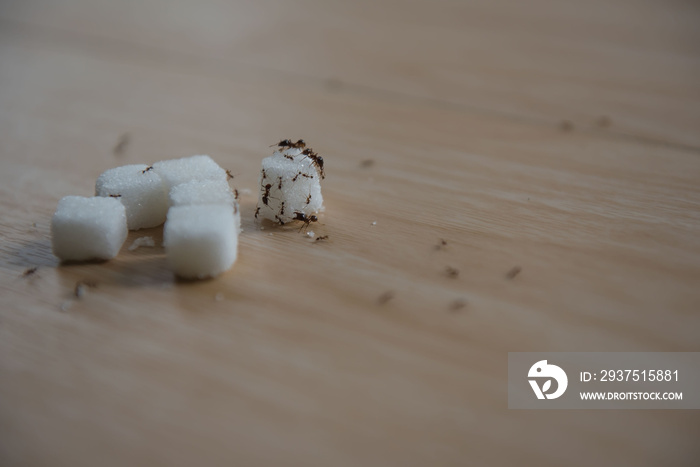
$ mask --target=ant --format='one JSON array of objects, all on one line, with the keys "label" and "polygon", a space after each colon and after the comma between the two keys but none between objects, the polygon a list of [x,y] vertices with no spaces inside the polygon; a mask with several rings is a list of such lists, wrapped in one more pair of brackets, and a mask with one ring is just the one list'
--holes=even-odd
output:
[{"label": "ant", "polygon": [[519,266],[515,266],[506,274],[506,278],[510,280],[514,279],[522,270],[523,269]]},{"label": "ant", "polygon": [[278,185],[278,189],[281,190],[282,188],[282,178],[281,176],[277,178],[279,179]]},{"label": "ant", "polygon": [[262,169],[262,179],[266,179],[266,173],[265,169]]},{"label": "ant", "polygon": [[294,161],[294,156],[292,156],[288,154],[283,154],[284,157],[290,160]]},{"label": "ant", "polygon": [[269,206],[268,203],[270,196],[270,190],[272,187],[273,186],[269,183],[264,186],[265,192],[262,198],[263,203],[267,206]]},{"label": "ant", "polygon": [[395,297],[395,293],[393,291],[389,290],[380,295],[377,300],[377,305],[381,306],[384,305]]},{"label": "ant", "polygon": [[318,220],[317,216],[313,215],[309,216],[303,212],[295,211],[294,214],[293,220],[299,220],[303,222],[304,223],[300,229],[300,231],[303,229],[308,228],[311,222],[317,222]]},{"label": "ant", "polygon": [[32,267],[27,269],[22,273],[22,277],[27,277],[32,275],[36,273],[38,269],[38,267]]},{"label": "ant", "polygon": [[310,148],[306,148],[302,153],[304,155],[308,158],[312,160],[312,163],[316,168],[318,172],[322,179],[325,179],[324,166],[324,161],[322,156],[320,156]]},{"label": "ant", "polygon": [[115,198],[119,198],[123,195],[119,194],[110,194],[109,197]]},{"label": "ant", "polygon": [[124,153],[127,146],[128,146],[129,140],[129,135],[128,133],[124,133],[120,138],[113,150],[113,154],[116,156],[120,156]]},{"label": "ant", "polygon": [[306,200],[306,205],[310,204],[311,196],[311,194],[309,194]]},{"label": "ant", "polygon": [[148,167],[141,172],[144,174],[149,171],[153,169],[153,166],[150,166]]},{"label": "ant", "polygon": [[306,178],[314,179],[313,178],[313,177],[314,176],[303,173],[300,171],[292,178],[292,182],[296,182],[297,179],[300,175]]},{"label": "ant", "polygon": [[232,170],[226,169],[227,180],[235,179],[234,178],[234,174],[230,171]]},{"label": "ant", "polygon": [[233,193],[234,191],[234,199],[237,200],[239,199],[239,194],[238,190],[234,188]]},{"label": "ant", "polygon": [[280,209],[279,216],[283,216],[284,214],[284,208],[285,202],[282,202],[281,205]]},{"label": "ant", "polygon": [[285,224],[276,214],[275,218],[279,223],[281,225],[285,225]]},{"label": "ant", "polygon": [[255,213],[255,217],[257,220],[260,211],[260,207],[258,206]]},{"label": "ant", "polygon": [[457,278],[459,275],[459,270],[455,268],[448,266],[447,268],[446,266],[445,273],[446,275],[451,278]]},{"label": "ant", "polygon": [[277,146],[281,148],[305,148],[306,144],[304,140],[300,139],[295,143],[288,139],[284,139],[278,143],[271,145],[270,146],[270,147]]},{"label": "ant", "polygon": [[447,241],[443,239],[440,239],[440,243],[434,246],[435,250],[440,250],[446,247],[447,245]]},{"label": "ant", "polygon": [[327,235],[322,235],[324,236],[320,236],[315,239],[315,243],[316,242],[328,239],[330,237]]}]

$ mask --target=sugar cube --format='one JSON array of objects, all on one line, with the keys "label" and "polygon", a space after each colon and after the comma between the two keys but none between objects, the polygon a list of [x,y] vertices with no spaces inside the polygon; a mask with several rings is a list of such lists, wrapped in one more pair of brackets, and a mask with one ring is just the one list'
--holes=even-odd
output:
[{"label": "sugar cube", "polygon": [[314,165],[312,159],[302,154],[300,149],[292,148],[281,152],[277,151],[271,156],[263,159],[260,180],[260,190],[258,206],[258,215],[274,222],[290,222],[295,216],[295,211],[306,215],[323,211],[323,200],[320,183],[320,173]]},{"label": "sugar cube", "polygon": [[129,230],[136,230],[161,225],[165,220],[168,208],[167,191],[160,176],[144,164],[121,166],[107,170],[97,178],[95,190],[96,195],[106,197],[110,196],[115,197],[123,204],[126,209],[127,222]]},{"label": "sugar cube", "polygon": [[60,200],[51,224],[53,253],[63,261],[81,261],[95,259],[105,260],[113,258],[117,255],[127,236],[127,222],[125,206],[117,199],[109,197],[95,197],[89,198],[77,196],[67,196]]},{"label": "sugar cube", "polygon": [[225,170],[223,169],[207,155],[197,155],[194,156],[157,162],[153,164],[153,169],[162,179],[168,191],[179,184],[194,180],[206,180],[210,179],[227,181],[228,176]]},{"label": "sugar cube", "polygon": [[240,214],[239,205],[237,200],[227,181],[223,180],[193,180],[173,187],[170,191],[169,198],[171,206],[195,205],[214,204],[224,204],[233,208],[235,221],[237,230],[240,230]]},{"label": "sugar cube", "polygon": [[193,180],[173,187],[170,191],[169,196],[170,206],[208,204],[232,204],[236,201],[233,193],[227,181],[223,180]]},{"label": "sugar cube", "polygon": [[168,261],[176,275],[188,279],[200,279],[208,277],[213,277],[229,269],[237,259],[238,230],[235,223],[233,210],[230,205],[222,204],[209,204],[207,205],[188,205],[174,206],[169,209],[164,230],[164,242]]}]

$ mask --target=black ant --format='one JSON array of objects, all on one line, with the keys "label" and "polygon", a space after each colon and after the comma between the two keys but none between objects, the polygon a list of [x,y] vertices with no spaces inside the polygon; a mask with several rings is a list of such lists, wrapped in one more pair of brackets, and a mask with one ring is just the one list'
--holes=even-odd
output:
[{"label": "black ant", "polygon": [[22,273],[22,277],[27,277],[32,275],[36,273],[38,269],[38,267],[32,267],[27,269]]},{"label": "black ant", "polygon": [[262,179],[266,179],[266,173],[265,169],[262,169]]},{"label": "black ant", "polygon": [[298,220],[303,222],[304,223],[300,229],[300,231],[303,229],[308,228],[311,222],[317,222],[318,220],[317,216],[313,215],[309,216],[303,212],[295,211],[294,214],[293,220]]},{"label": "black ant", "polygon": [[148,167],[141,172],[144,174],[149,171],[153,169],[153,166],[150,166]]},{"label": "black ant", "polygon": [[288,154],[283,154],[284,157],[290,160],[294,161],[294,156],[292,156]]},{"label": "black ant", "polygon": [[455,268],[448,266],[447,268],[446,266],[445,273],[446,275],[451,278],[457,278],[459,275],[459,270]]},{"label": "black ant", "polygon": [[300,139],[295,143],[288,139],[284,139],[278,143],[271,145],[270,146],[270,147],[277,146],[281,148],[305,148],[306,144],[304,140]]},{"label": "black ant", "polygon": [[324,161],[322,156],[320,156],[310,148],[306,148],[302,153],[304,155],[308,158],[312,160],[312,163],[316,168],[320,175],[322,179],[325,179],[324,166]]},{"label": "black ant", "polygon": [[281,225],[285,225],[285,224],[276,214],[275,218],[279,223]]},{"label": "black ant", "polygon": [[260,211],[260,207],[258,206],[255,213],[255,217],[257,220]]},{"label": "black ant", "polygon": [[120,138],[113,150],[113,154],[116,156],[122,156],[129,142],[129,134],[125,132]]},{"label": "black ant", "polygon": [[378,297],[377,301],[377,305],[381,306],[386,304],[387,303],[395,297],[395,293],[392,291],[387,291]]},{"label": "black ant", "polygon": [[268,203],[270,196],[270,189],[272,188],[272,184],[269,184],[269,183],[264,186],[265,192],[262,198],[263,203],[267,206],[269,206]]},{"label": "black ant", "polygon": [[306,205],[310,204],[311,196],[311,194],[309,194],[306,200]]},{"label": "black ant", "polygon": [[278,189],[281,190],[282,188],[282,180],[283,180],[281,176],[277,178],[279,179],[278,183]]},{"label": "black ant", "polygon": [[315,178],[311,175],[306,174],[301,172],[299,172],[292,178],[292,182],[296,182],[297,179],[300,175],[306,178],[314,179],[312,178]]},{"label": "black ant", "polygon": [[574,123],[569,120],[562,120],[559,125],[559,126],[561,130],[566,132],[571,131],[574,129]]},{"label": "black ant", "polygon": [[123,195],[117,194],[110,194],[109,197],[115,198],[119,198]]},{"label": "black ant", "polygon": [[330,237],[327,235],[323,235],[325,236],[320,236],[315,239],[315,242],[322,241],[327,239]]},{"label": "black ant", "polygon": [[506,274],[506,278],[510,280],[514,279],[522,270],[523,269],[519,266],[515,266]]},{"label": "black ant", "polygon": [[269,147],[277,146],[280,147],[291,147],[292,143],[293,144],[291,140],[287,139],[284,139],[277,143],[270,145]]},{"label": "black ant", "polygon": [[279,216],[283,216],[284,214],[284,208],[285,202],[282,202],[280,208]]}]

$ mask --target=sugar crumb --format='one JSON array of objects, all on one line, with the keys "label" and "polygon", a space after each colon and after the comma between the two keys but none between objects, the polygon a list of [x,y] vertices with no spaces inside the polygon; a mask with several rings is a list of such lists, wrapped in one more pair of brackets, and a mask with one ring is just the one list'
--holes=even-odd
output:
[{"label": "sugar crumb", "polygon": [[84,280],[76,282],[74,289],[74,296],[79,299],[85,296],[87,292],[88,288],[93,288],[97,287],[97,283],[93,281],[89,280]]},{"label": "sugar crumb", "polygon": [[132,244],[128,248],[129,251],[133,251],[141,247],[155,247],[155,242],[153,237],[147,236],[143,236],[145,237],[140,237],[134,240]]}]

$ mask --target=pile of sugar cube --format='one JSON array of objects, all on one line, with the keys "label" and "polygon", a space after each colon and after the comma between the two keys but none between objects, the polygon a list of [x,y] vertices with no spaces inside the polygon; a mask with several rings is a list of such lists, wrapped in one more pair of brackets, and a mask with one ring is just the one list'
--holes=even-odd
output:
[{"label": "pile of sugar cube", "polygon": [[[240,210],[236,193],[228,185],[229,173],[208,156],[198,155],[185,158],[161,161],[153,164],[128,165],[107,170],[97,178],[94,197],[68,196],[60,200],[51,224],[53,253],[63,261],[107,260],[117,255],[126,239],[128,231],[158,226],[165,223],[163,237],[168,263],[177,276],[189,279],[213,277],[231,268],[236,261],[240,228]],[[295,143],[283,139],[272,156],[264,159],[260,180],[261,185],[260,200],[255,215],[282,224],[296,220],[303,222],[302,227],[318,220],[314,214],[324,209],[319,180],[323,177],[323,159],[299,140]]]}]

